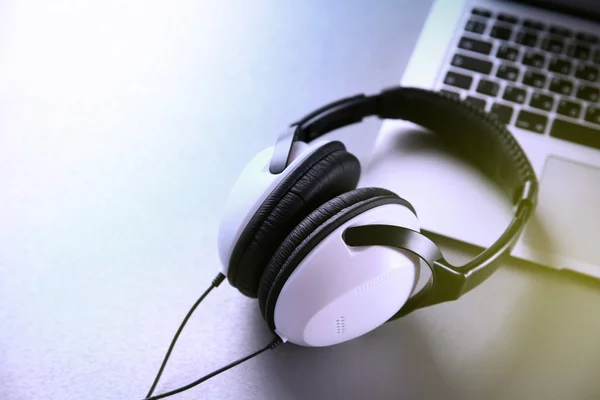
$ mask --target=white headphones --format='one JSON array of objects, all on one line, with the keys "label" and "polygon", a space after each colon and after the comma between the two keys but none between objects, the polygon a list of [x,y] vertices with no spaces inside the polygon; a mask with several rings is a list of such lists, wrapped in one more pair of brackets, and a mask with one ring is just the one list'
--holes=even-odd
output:
[{"label": "white headphones", "polygon": [[[189,389],[251,358],[288,341],[302,346],[326,346],[344,342],[365,334],[383,324],[423,307],[454,300],[479,285],[496,271],[500,256],[509,254],[536,206],[538,189],[537,178],[523,151],[504,125],[479,109],[443,94],[420,89],[396,87],[372,96],[359,95],[334,102],[315,111],[294,124],[280,136],[276,144],[256,155],[243,171],[229,196],[218,237],[219,253],[223,267],[207,289],[190,309],[177,331],[145,400],[159,400]],[[447,262],[434,242],[421,233],[416,212],[410,203],[392,192],[379,188],[356,188],[361,170],[358,160],[339,141],[314,140],[335,129],[357,122],[372,114],[382,118],[406,119],[437,133],[440,138],[499,185],[514,203],[514,217],[505,231],[493,245],[463,266],[453,266]],[[231,285],[247,296],[258,298],[261,313],[277,336],[263,348],[179,388],[152,396],[181,331],[198,305],[226,277]],[[425,286],[415,292],[421,260],[431,269],[431,277]]]},{"label": "white headphones", "polygon": [[[496,270],[498,257],[509,253],[536,205],[538,183],[534,172],[522,149],[503,124],[481,110],[439,93],[418,89],[397,87],[372,96],[359,95],[329,104],[295,123],[281,135],[276,145],[257,154],[245,168],[231,192],[220,228],[218,241],[220,258],[229,283],[245,295],[258,298],[260,309],[269,326],[282,340],[305,346],[327,346],[347,341],[362,335],[389,321],[423,307],[456,299],[482,282]],[[335,129],[361,120],[370,115],[412,121],[436,133],[468,161],[485,173],[504,190],[515,206],[515,217],[498,241],[464,266],[450,266],[433,242],[421,233],[417,215],[410,203],[390,191],[379,188],[356,188],[361,170],[358,160],[338,141],[314,140]],[[420,258],[431,268],[432,277],[424,288],[414,293],[418,279]]]}]

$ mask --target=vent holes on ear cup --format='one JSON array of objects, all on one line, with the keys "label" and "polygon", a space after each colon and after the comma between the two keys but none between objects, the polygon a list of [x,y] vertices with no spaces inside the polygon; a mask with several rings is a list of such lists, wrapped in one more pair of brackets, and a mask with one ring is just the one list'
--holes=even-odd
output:
[{"label": "vent holes on ear cup", "polygon": [[346,330],[344,316],[340,316],[337,320],[336,318],[336,330],[337,334],[344,334]]}]

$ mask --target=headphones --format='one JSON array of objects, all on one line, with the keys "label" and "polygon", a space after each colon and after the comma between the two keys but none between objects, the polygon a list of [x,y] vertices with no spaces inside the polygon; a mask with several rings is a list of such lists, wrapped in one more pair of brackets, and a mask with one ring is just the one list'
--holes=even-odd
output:
[{"label": "headphones", "polygon": [[[329,346],[359,337],[383,324],[421,308],[457,299],[486,280],[497,269],[499,257],[509,254],[537,204],[538,183],[534,170],[519,144],[503,124],[490,114],[443,93],[416,88],[394,87],[375,95],[359,95],[342,99],[322,107],[296,122],[280,135],[275,145],[257,154],[246,166],[232,189],[219,230],[218,243],[223,274],[231,285],[247,296],[258,299],[260,310],[268,325],[282,340],[305,346]],[[416,211],[408,201],[383,188],[356,188],[362,171],[359,162],[340,141],[328,141],[322,136],[335,129],[359,122],[367,116],[411,121],[433,132],[459,155],[494,181],[514,204],[514,215],[510,224],[497,241],[463,266],[455,266],[446,261],[436,244],[421,232]],[[432,275],[427,284],[417,291],[421,259],[429,268]]]}]

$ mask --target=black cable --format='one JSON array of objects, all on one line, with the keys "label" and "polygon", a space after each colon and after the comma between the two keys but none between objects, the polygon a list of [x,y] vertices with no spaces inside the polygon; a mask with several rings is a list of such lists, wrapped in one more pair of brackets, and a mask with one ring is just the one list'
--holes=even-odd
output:
[{"label": "black cable", "polygon": [[243,358],[237,360],[189,384],[174,390],[158,395],[152,397],[148,397],[142,400],[156,400],[164,398],[182,392],[200,384],[209,379],[258,355],[266,351],[266,350],[273,349],[283,343],[282,338],[276,337],[270,341],[268,345],[261,349]]},{"label": "black cable", "polygon": [[146,397],[147,399],[152,395],[159,380],[167,363],[171,353],[178,338],[182,330],[193,313],[198,306],[206,296],[210,293],[212,289],[218,287],[222,283],[225,278],[225,274],[219,273],[213,280],[210,287],[204,292],[191,308],[180,325],[175,335],[172,340],[161,366],[153,383]]}]

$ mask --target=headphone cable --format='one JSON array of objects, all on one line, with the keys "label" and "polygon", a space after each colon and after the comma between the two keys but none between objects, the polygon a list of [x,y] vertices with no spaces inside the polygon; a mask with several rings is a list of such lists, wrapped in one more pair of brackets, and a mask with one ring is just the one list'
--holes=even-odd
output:
[{"label": "headphone cable", "polygon": [[219,273],[213,280],[210,286],[200,297],[194,304],[190,309],[180,325],[177,331],[172,340],[155,379],[146,397],[147,398],[151,397],[160,378],[167,363],[176,342],[181,332],[189,319],[198,306],[211,291],[222,283],[226,276],[222,273]]},{"label": "headphone cable", "polygon": [[209,379],[256,356],[266,351],[266,350],[273,349],[283,343],[283,339],[276,337],[270,341],[267,346],[247,356],[237,360],[219,369],[214,371],[203,377],[191,383],[174,390],[158,395],[150,397],[148,395],[144,400],[158,400],[182,392],[200,384]]}]

